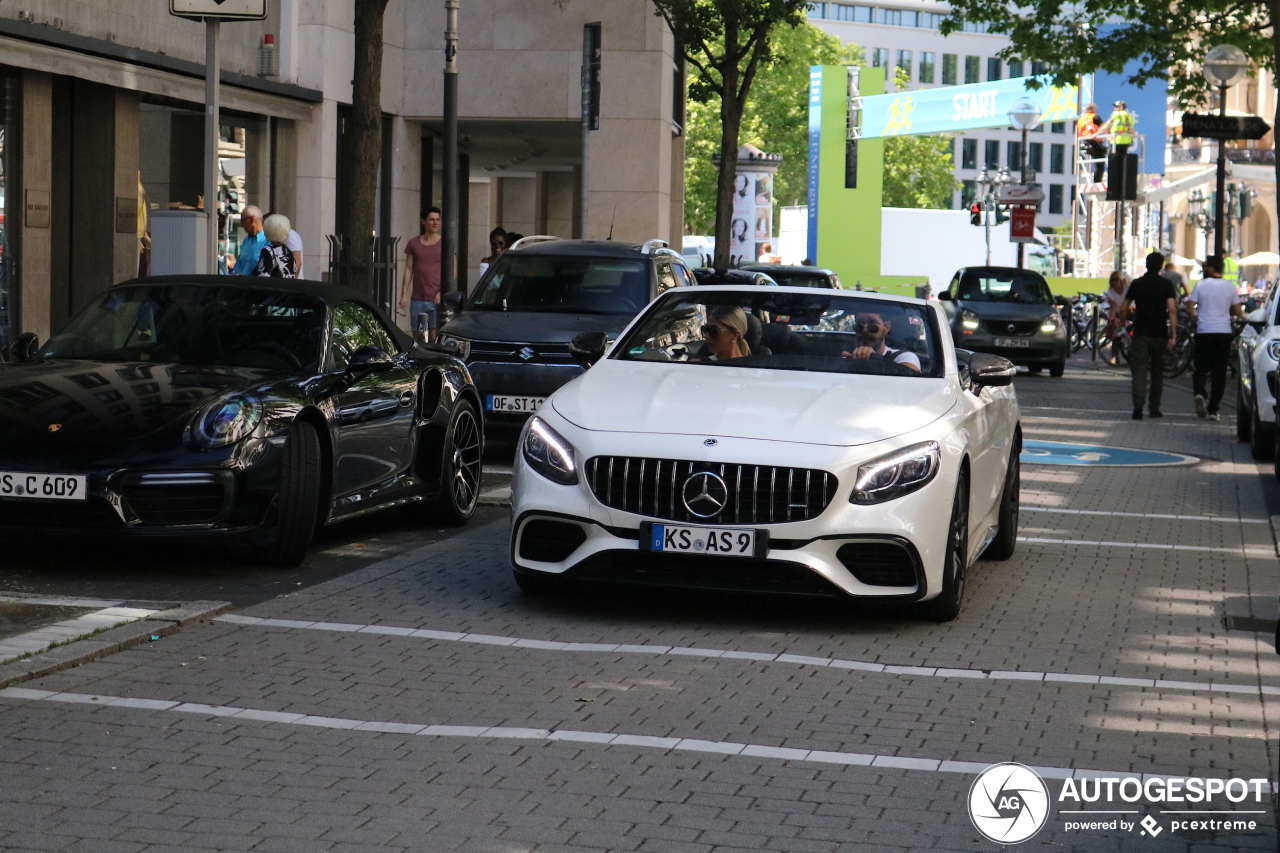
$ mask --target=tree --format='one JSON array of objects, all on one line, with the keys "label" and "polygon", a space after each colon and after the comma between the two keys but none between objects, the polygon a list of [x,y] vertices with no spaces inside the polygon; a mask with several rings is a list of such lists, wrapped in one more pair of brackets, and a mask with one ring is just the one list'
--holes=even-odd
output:
[{"label": "tree", "polygon": [[[355,0],[354,37],[354,58],[351,121],[345,132],[350,135],[344,151],[343,171],[349,178],[349,196],[338,213],[338,226],[348,245],[348,260],[364,260],[371,257],[373,232],[376,226],[376,202],[382,144],[382,117],[381,102],[384,14],[389,0]],[[360,289],[369,290],[373,287],[365,264],[352,264],[348,281]]]},{"label": "tree", "polygon": [[[808,106],[809,67],[813,65],[852,65],[861,63],[863,50],[804,22],[795,27],[777,27],[770,38],[770,61],[760,69],[746,104],[739,143],[752,143],[769,153],[782,154],[784,158],[774,180],[774,204],[804,204],[807,199]],[[702,101],[690,99],[686,122],[686,175],[685,222],[691,233],[707,233],[714,229],[718,173],[710,158],[720,150],[719,97],[710,93]],[[693,91],[698,71],[692,71],[690,85]]]},{"label": "tree", "polygon": [[[1210,87],[1199,71],[1205,52],[1215,44],[1230,43],[1240,47],[1251,60],[1275,74],[1280,68],[1280,0],[1163,0],[1159,2],[1134,2],[1130,0],[1091,0],[1087,3],[1064,3],[1060,0],[1024,0],[1015,6],[1003,0],[950,0],[951,14],[941,25],[944,35],[960,30],[965,22],[986,23],[991,31],[1010,35],[1011,43],[1002,55],[1044,61],[1053,71],[1056,84],[1075,83],[1081,75],[1100,71],[1122,74],[1128,62],[1137,60],[1139,69],[1127,79],[1137,85],[1152,79],[1167,79],[1178,103],[1186,108],[1207,103]],[[1273,122],[1280,125],[1280,101]],[[1280,161],[1276,179],[1280,187]]]},{"label": "tree", "polygon": [[685,59],[697,72],[690,94],[696,102],[715,94],[720,100],[720,132],[715,225],[716,246],[714,265],[718,271],[728,268],[733,185],[736,168],[736,155],[745,107],[757,74],[770,59],[770,35],[779,24],[793,27],[801,23],[809,0],[652,0],[658,12],[667,22]]},{"label": "tree", "polygon": [[[895,136],[884,138],[884,165],[882,191],[882,206],[889,207],[928,209],[950,209],[952,194],[961,184],[954,177],[954,137],[948,134]],[[908,90],[910,83],[909,74],[899,67],[895,74],[895,87],[898,92]]]}]

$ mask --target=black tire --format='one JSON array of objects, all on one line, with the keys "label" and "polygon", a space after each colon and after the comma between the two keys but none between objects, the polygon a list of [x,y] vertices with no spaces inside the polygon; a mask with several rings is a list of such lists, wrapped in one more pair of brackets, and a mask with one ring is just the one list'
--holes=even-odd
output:
[{"label": "black tire", "polygon": [[1065,364],[1065,359],[1056,363],[1055,363],[1049,367],[1049,376],[1056,378],[1061,377],[1064,375],[1066,363]]},{"label": "black tire", "polygon": [[1250,441],[1252,433],[1252,410],[1245,398],[1242,381],[1237,381],[1237,404],[1236,433],[1239,441]]},{"label": "black tire", "polygon": [[[1253,395],[1248,419],[1250,426],[1250,451],[1253,458],[1257,460],[1264,460],[1273,459],[1275,452],[1275,440],[1273,434],[1276,428],[1272,425],[1262,423],[1258,415],[1258,409],[1256,395]],[[1244,419],[1242,414],[1237,413],[1238,420]]]},{"label": "black tire", "polygon": [[967,572],[969,504],[969,489],[967,473],[962,473],[953,504],[953,509],[948,527],[948,541],[944,560],[942,589],[938,596],[920,605],[920,611],[924,617],[937,622],[953,621],[959,614],[962,604]]},{"label": "black tire", "polygon": [[315,427],[304,421],[297,421],[292,426],[286,441],[280,475],[280,485],[276,501],[277,521],[273,540],[265,550],[263,560],[268,565],[282,567],[295,567],[305,559],[320,518],[321,488],[321,456],[319,439]]},{"label": "black tire", "polygon": [[1039,375],[1042,371],[1042,367],[1038,366],[1028,366],[1028,373],[1034,375]]},{"label": "black tire", "polygon": [[538,595],[547,594],[553,592],[562,584],[558,578],[547,577],[539,573],[528,573],[513,570],[513,576],[517,585],[523,592]]},{"label": "black tire", "polygon": [[477,506],[481,482],[484,437],[482,427],[474,405],[468,400],[462,399],[455,404],[445,437],[441,469],[440,494],[436,505],[445,524],[464,525],[473,515]]},{"label": "black tire", "polygon": [[1274,458],[1273,469],[1277,479],[1280,480],[1280,429],[1275,429],[1272,431],[1273,441],[1273,460]]},{"label": "black tire", "polygon": [[1007,475],[1002,494],[998,518],[998,532],[983,553],[983,559],[1006,560],[1013,556],[1016,548],[1020,505],[1020,447],[1015,445],[1010,457]]}]

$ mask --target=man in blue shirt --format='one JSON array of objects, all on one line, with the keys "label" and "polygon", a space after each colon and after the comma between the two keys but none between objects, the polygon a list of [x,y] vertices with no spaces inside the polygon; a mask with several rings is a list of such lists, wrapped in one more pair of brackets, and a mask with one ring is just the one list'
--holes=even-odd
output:
[{"label": "man in blue shirt", "polygon": [[240,275],[251,275],[259,260],[261,252],[267,242],[263,229],[263,217],[260,209],[252,205],[248,205],[242,211],[240,219],[241,226],[248,236],[241,242],[240,253],[231,274]]}]

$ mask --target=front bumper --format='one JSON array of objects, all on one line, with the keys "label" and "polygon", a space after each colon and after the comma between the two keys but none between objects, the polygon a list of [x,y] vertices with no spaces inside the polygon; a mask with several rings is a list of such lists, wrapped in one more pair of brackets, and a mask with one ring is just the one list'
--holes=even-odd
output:
[{"label": "front bumper", "polygon": [[[1017,365],[1040,367],[1047,367],[1065,361],[1070,353],[1070,345],[1064,332],[1047,333],[1039,332],[1032,335],[1015,335],[997,336],[980,329],[972,331],[963,329],[953,329],[953,337],[956,347],[973,351],[994,354],[1005,358]],[[1026,341],[1027,347],[996,346],[994,340],[998,337],[1009,337]]]},{"label": "front bumper", "polygon": [[467,365],[486,408],[486,419],[499,423],[523,423],[530,413],[496,413],[489,410],[489,398],[493,395],[506,395],[530,397],[547,397],[564,385],[584,372],[583,368],[576,364],[555,364],[472,361]]},{"label": "front bumper", "polygon": [[[838,448],[721,437],[714,448],[704,447],[701,436],[662,436],[666,457],[700,461],[806,467],[831,471],[839,481],[833,500],[818,516],[806,521],[747,525],[708,521],[699,526],[755,529],[769,538],[768,551],[755,558],[655,553],[641,549],[640,528],[645,521],[683,523],[614,509],[598,501],[583,477],[573,486],[556,485],[529,468],[519,451],[513,469],[511,558],[515,571],[546,578],[584,579],[691,588],[769,592],[828,597],[921,600],[935,596],[941,588],[947,529],[962,450],[943,442],[943,467],[935,479],[914,493],[877,505],[852,505],[849,497],[857,465],[912,441],[903,440],[886,447]],[[573,439],[583,461],[595,455],[638,455],[633,439],[624,435],[575,432]]]}]

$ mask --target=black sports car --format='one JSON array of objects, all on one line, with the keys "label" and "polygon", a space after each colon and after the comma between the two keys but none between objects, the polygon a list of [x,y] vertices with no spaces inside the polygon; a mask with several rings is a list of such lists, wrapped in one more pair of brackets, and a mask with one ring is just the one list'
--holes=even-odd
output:
[{"label": "black sports car", "polygon": [[247,542],[266,563],[292,566],[302,560],[318,526],[392,506],[419,503],[430,519],[462,524],[476,509],[481,473],[483,426],[479,397],[465,365],[447,348],[415,344],[357,291],[318,282],[223,276],[175,276],[132,280],[108,290],[73,317],[64,329],[40,348],[30,334],[19,336],[9,348],[10,363],[0,363],[0,536],[47,532],[136,537],[224,537]]}]

